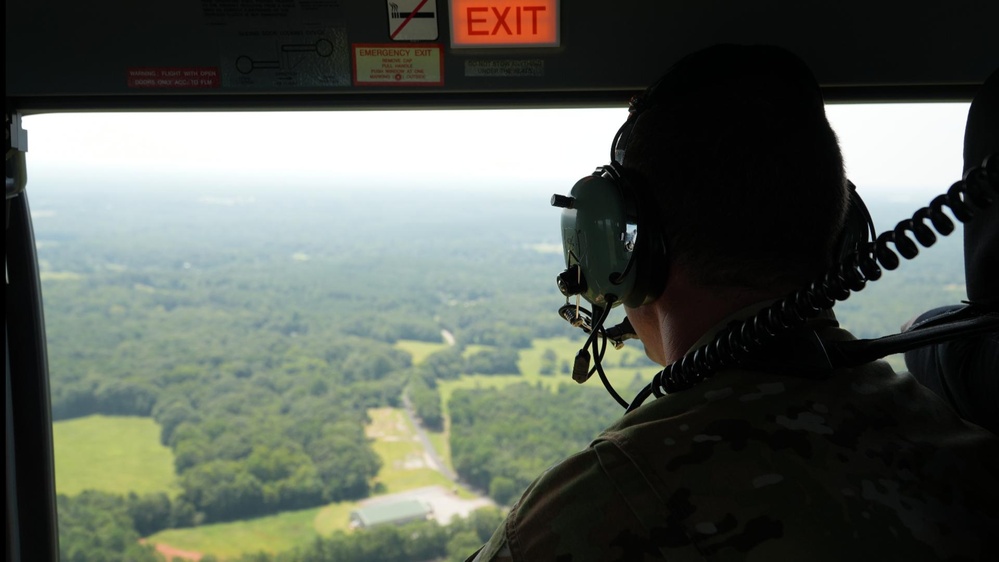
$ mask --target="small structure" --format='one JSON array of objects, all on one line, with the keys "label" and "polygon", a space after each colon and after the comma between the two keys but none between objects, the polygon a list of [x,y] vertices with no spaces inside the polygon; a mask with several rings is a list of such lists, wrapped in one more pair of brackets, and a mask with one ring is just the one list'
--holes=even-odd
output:
[{"label": "small structure", "polygon": [[407,499],[394,502],[372,505],[360,508],[351,512],[350,517],[350,528],[368,528],[388,524],[401,525],[412,521],[427,520],[434,512],[428,503],[417,499]]}]

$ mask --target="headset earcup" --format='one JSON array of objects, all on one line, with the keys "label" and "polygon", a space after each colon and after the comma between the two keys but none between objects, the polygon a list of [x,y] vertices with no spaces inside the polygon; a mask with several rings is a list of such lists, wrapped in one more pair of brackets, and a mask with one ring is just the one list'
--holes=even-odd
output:
[{"label": "headset earcup", "polygon": [[[659,297],[665,287],[669,264],[663,233],[656,211],[658,205],[644,196],[645,192],[628,179],[618,164],[599,167],[594,174],[580,179],[572,188],[570,197],[555,196],[552,204],[563,208],[561,223],[566,272],[559,276],[561,289],[568,295],[577,291],[589,302],[597,306],[606,306],[611,295],[614,303],[636,308]],[[631,236],[636,228],[638,237],[632,242]],[[580,278],[562,278],[579,274]],[[567,292],[564,287],[577,287]]]},{"label": "headset earcup", "polygon": [[627,306],[634,308],[647,304],[659,297],[666,287],[669,270],[669,262],[668,249],[659,215],[656,211],[659,207],[641,181],[625,171],[621,166],[614,165],[618,177],[617,184],[631,202],[638,228],[638,235],[633,257],[634,263],[631,273],[634,277],[632,290],[622,302]]},{"label": "headset earcup", "polygon": [[640,226],[640,237],[645,235],[646,241],[641,242],[641,250],[636,249],[636,255],[635,280],[632,291],[623,303],[628,306],[634,308],[650,303],[660,296],[666,287],[669,269],[669,263],[666,248],[660,235],[652,233],[641,234]]},{"label": "headset earcup", "polygon": [[613,296],[615,304],[631,293],[634,278],[633,255],[628,238],[628,224],[635,221],[630,215],[631,203],[624,198],[624,194],[613,175],[605,173],[601,167],[597,172],[576,182],[571,191],[571,205],[562,212],[562,239],[567,271],[578,265],[584,289],[581,294],[587,301],[597,306],[608,306],[608,296]]}]

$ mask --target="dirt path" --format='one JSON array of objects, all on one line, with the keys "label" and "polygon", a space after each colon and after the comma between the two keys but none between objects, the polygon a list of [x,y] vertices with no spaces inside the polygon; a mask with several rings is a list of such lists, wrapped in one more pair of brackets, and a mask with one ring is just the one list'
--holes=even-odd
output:
[{"label": "dirt path", "polygon": [[[187,560],[200,561],[204,554],[198,552],[181,550],[162,543],[154,544],[156,551],[163,555],[167,561],[172,561],[175,557]],[[140,544],[147,544],[146,539],[140,539]]]},{"label": "dirt path", "polygon": [[403,401],[405,414],[416,429],[417,435],[424,449],[426,454],[432,462],[432,467],[435,468],[450,480],[458,483],[458,476],[443,460],[429,439],[415,412],[407,394],[403,393],[402,397]]},{"label": "dirt path", "polygon": [[442,337],[446,343],[450,346],[455,346],[456,342],[455,338],[451,332],[447,330],[441,330]]}]

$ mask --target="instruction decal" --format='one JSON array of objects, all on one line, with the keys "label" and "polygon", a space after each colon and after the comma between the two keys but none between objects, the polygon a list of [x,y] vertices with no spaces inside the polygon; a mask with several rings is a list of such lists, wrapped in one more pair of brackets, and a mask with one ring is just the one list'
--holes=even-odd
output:
[{"label": "instruction decal", "polygon": [[228,88],[307,88],[341,86],[350,86],[349,47],[345,28],[336,26],[290,26],[285,28],[269,29],[239,29],[221,43],[221,56],[223,85]]},{"label": "instruction decal", "polygon": [[544,59],[529,59],[525,60],[465,60],[465,77],[502,77],[506,78],[527,77],[543,77],[545,73]]},{"label": "instruction decal", "polygon": [[388,30],[390,39],[397,41],[435,41],[438,37],[438,26],[436,4],[436,0],[387,0],[388,14]]},{"label": "instruction decal", "polygon": [[417,44],[354,44],[352,50],[354,66],[354,86],[440,86],[444,84],[443,57],[443,48],[438,44]]},{"label": "instruction decal", "polygon": [[199,88],[218,88],[222,85],[218,67],[133,67],[126,70],[128,88],[161,88],[176,89]]},{"label": "instruction decal", "polygon": [[351,86],[350,45],[348,38],[348,23],[343,6],[345,0],[193,0],[200,3],[205,23],[218,38],[219,64],[222,89],[270,92],[276,90],[323,91],[332,87],[347,87]]}]

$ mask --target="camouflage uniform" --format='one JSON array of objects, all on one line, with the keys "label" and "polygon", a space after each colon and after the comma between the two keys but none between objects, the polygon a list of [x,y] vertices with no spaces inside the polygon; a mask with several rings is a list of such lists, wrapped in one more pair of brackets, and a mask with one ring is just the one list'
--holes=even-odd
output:
[{"label": "camouflage uniform", "polygon": [[[952,409],[906,374],[895,374],[885,362],[877,362],[818,381],[737,370],[723,371],[692,389],[649,402],[608,428],[586,449],[546,470],[527,490],[489,542],[468,560],[484,561],[723,560],[999,560],[999,438],[960,419]],[[821,331],[824,338],[841,339],[852,336],[832,326]]]}]

